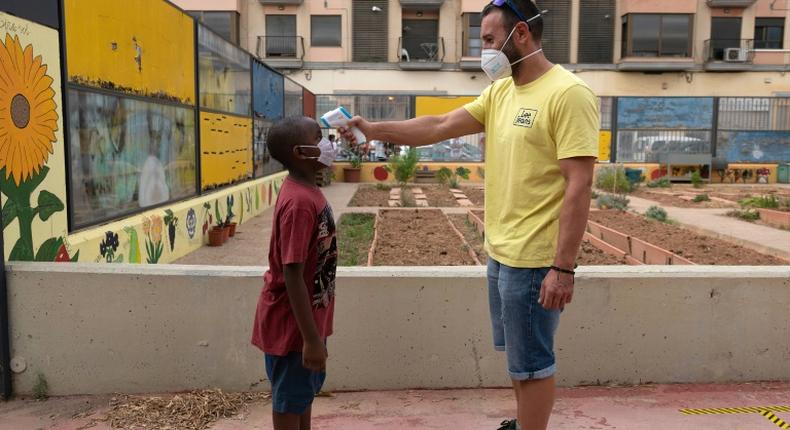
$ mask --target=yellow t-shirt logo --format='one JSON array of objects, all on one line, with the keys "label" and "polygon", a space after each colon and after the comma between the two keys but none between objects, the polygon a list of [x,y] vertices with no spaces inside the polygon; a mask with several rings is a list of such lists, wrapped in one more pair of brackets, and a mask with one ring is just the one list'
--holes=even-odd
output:
[{"label": "yellow t-shirt logo", "polygon": [[514,125],[528,128],[532,128],[535,119],[537,115],[538,111],[534,109],[521,108],[518,113],[514,121]]}]

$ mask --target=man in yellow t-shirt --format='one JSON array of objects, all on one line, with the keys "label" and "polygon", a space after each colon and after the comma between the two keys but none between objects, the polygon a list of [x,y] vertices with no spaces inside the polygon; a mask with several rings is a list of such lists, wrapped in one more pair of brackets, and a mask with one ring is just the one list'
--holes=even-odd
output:
[{"label": "man in yellow t-shirt", "polygon": [[[502,422],[501,429],[546,429],[553,408],[556,370],[553,342],[561,311],[573,296],[575,261],[586,225],[598,139],[599,116],[596,97],[584,82],[560,66],[550,63],[541,52],[543,21],[537,8],[530,0],[493,0],[482,12],[481,37],[484,44],[481,67],[494,82],[473,102],[443,116],[426,116],[406,121],[372,123],[355,116],[348,127],[358,127],[368,138],[415,146],[427,145],[454,137],[485,132],[486,194],[485,200],[486,248],[489,255],[488,271],[489,295],[495,349],[507,352],[509,374],[516,392],[519,419]],[[343,127],[343,137],[353,142],[353,134]]]}]

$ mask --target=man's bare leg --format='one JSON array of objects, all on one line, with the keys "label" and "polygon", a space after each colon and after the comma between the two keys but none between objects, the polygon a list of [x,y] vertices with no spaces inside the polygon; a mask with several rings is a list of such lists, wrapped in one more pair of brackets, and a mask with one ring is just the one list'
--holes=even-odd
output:
[{"label": "man's bare leg", "polygon": [[544,430],[547,428],[550,416],[552,411],[555,398],[555,380],[553,376],[545,379],[518,381],[513,381],[515,387],[518,406],[518,424],[522,430]]}]

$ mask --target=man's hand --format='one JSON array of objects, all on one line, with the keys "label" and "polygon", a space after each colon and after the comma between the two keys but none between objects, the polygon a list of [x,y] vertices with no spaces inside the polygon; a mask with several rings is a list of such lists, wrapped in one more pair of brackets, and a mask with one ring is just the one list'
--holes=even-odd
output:
[{"label": "man's hand", "polygon": [[570,304],[572,300],[574,287],[574,276],[570,274],[561,273],[554,270],[550,270],[544,279],[541,286],[539,302],[545,309],[552,310],[562,310],[566,304]]},{"label": "man's hand", "polygon": [[373,128],[372,123],[359,116],[354,116],[344,127],[340,127],[337,129],[341,136],[343,138],[348,141],[352,146],[361,143],[356,141],[356,139],[351,131],[351,128],[356,127],[363,133],[368,140],[372,140],[376,138],[373,135]]},{"label": "man's hand", "polygon": [[325,371],[328,354],[326,347],[319,339],[314,341],[305,341],[303,345],[302,356],[303,354],[303,366],[308,369],[317,372],[321,372]]}]

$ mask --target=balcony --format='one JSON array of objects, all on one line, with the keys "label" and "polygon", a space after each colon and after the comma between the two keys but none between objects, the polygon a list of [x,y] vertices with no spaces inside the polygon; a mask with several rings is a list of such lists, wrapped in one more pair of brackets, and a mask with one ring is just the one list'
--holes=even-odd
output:
[{"label": "balcony", "polygon": [[693,70],[696,66],[693,58],[689,57],[625,57],[618,63],[617,68],[619,71],[640,72],[679,72]]},{"label": "balcony", "polygon": [[745,8],[749,7],[754,4],[757,0],[706,0],[707,5],[712,8]]},{"label": "balcony", "polygon": [[404,70],[439,70],[442,66],[445,54],[445,47],[444,40],[441,36],[436,39],[418,38],[400,37],[398,46],[399,60],[400,68]]},{"label": "balcony", "polygon": [[256,53],[257,57],[274,68],[281,69],[299,69],[303,67],[303,61],[305,53],[304,40],[303,36],[259,36],[257,42]]},{"label": "balcony", "polygon": [[263,5],[301,5],[303,2],[303,0],[259,0],[259,2]]},{"label": "balcony", "polygon": [[400,0],[400,3],[403,8],[411,9],[432,10],[436,10],[440,9],[445,0]]},{"label": "balcony", "polygon": [[754,56],[754,41],[751,39],[710,39],[705,41],[704,46],[704,51],[705,69],[709,71],[737,71],[750,70],[753,68]]}]

